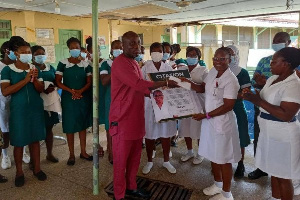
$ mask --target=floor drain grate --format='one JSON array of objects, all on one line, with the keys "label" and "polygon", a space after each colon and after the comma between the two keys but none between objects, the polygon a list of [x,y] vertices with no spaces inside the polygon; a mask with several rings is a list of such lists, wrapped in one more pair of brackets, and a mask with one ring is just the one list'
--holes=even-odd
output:
[{"label": "floor drain grate", "polygon": [[[154,180],[143,177],[137,177],[137,183],[138,187],[151,192],[151,196],[150,199],[153,200],[189,200],[191,196],[192,192],[193,191],[186,188],[185,188],[181,185]],[[109,196],[113,197],[113,182],[112,182],[107,186],[106,186],[105,190]],[[126,199],[137,199],[132,197],[126,195]]]}]

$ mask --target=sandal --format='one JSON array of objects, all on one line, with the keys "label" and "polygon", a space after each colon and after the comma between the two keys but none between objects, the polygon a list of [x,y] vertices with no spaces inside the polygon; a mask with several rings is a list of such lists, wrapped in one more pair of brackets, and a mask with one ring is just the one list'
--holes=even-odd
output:
[{"label": "sandal", "polygon": [[4,183],[8,181],[8,179],[4,176],[0,174],[0,183]]},{"label": "sandal", "polygon": [[98,150],[98,155],[99,157],[103,157],[104,155],[104,151],[102,146],[100,146]]},{"label": "sandal", "polygon": [[87,157],[85,157],[81,154],[80,153],[80,158],[83,159],[84,159],[88,161],[93,161],[93,156],[91,155]]}]

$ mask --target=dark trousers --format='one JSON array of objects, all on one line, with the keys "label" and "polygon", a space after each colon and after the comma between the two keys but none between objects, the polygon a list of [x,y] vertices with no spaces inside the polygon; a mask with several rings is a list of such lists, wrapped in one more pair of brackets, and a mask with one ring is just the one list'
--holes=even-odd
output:
[{"label": "dark trousers", "polygon": [[259,107],[258,107],[254,105],[255,116],[254,117],[254,143],[253,141],[254,145],[254,157],[256,153],[257,144],[259,136],[260,130],[259,126],[258,121],[257,119],[260,113]]}]

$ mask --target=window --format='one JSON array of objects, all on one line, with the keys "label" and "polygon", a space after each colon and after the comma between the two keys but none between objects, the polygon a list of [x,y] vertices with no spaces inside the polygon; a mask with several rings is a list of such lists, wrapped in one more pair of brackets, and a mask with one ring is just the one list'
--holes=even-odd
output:
[{"label": "window", "polygon": [[11,21],[5,20],[0,20],[0,43],[1,41],[1,40],[5,40],[5,41],[10,39],[11,35]]}]

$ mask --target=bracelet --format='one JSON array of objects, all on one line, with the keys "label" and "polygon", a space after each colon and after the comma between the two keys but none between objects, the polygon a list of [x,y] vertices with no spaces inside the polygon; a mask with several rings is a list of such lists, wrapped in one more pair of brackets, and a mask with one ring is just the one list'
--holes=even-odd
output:
[{"label": "bracelet", "polygon": [[212,118],[211,115],[210,117],[208,113],[206,113],[206,118],[208,119]]}]

